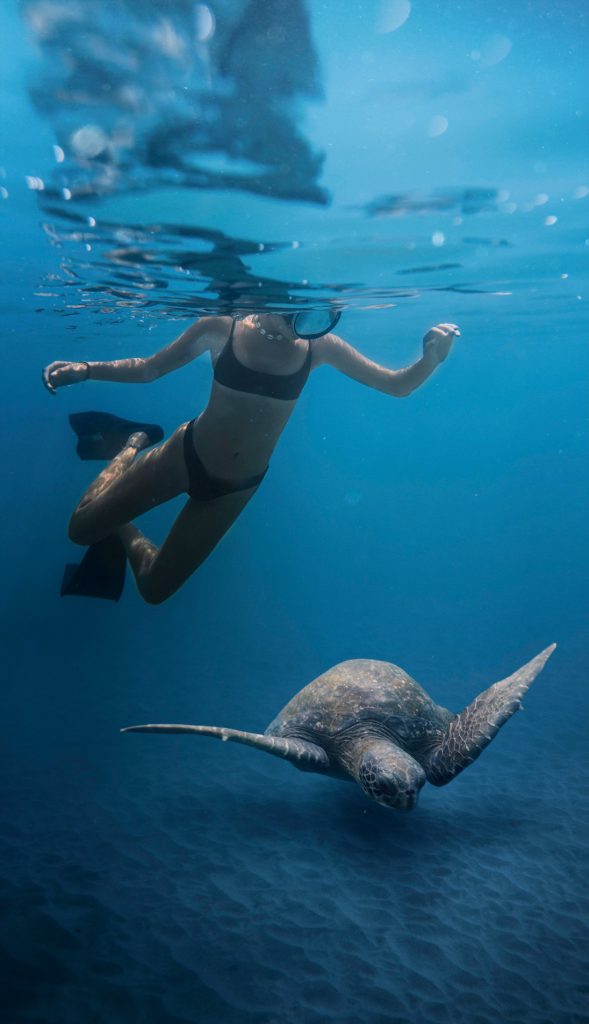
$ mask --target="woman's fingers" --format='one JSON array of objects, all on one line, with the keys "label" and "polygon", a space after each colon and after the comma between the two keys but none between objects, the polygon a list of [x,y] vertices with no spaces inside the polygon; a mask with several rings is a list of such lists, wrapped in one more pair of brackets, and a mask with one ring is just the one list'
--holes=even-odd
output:
[{"label": "woman's fingers", "polygon": [[[70,363],[63,361],[54,361],[42,370],[42,382],[51,395],[55,395],[57,387],[60,385],[60,371],[70,366]],[[66,379],[63,383],[69,383]]]},{"label": "woman's fingers", "polygon": [[443,329],[446,333],[450,333],[457,337],[461,336],[460,330],[456,324],[450,323],[445,323],[437,325],[438,329]]},{"label": "woman's fingers", "polygon": [[52,385],[49,378],[49,367],[47,367],[42,370],[42,382],[44,386],[51,395],[56,395],[56,390]]},{"label": "woman's fingers", "polygon": [[52,379],[56,371],[69,364],[62,361],[55,361],[43,369],[42,374],[42,381],[47,390],[54,395],[56,394],[56,388],[58,385],[58,380]]},{"label": "woman's fingers", "polygon": [[439,362],[444,361],[449,353],[453,342],[454,338],[460,336],[460,331],[457,325],[452,323],[441,323],[431,328],[423,338],[424,352],[434,353]]}]

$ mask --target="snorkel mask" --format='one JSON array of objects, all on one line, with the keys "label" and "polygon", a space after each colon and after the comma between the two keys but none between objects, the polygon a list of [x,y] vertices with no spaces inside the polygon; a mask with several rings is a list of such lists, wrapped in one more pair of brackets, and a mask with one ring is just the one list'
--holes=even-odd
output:
[{"label": "snorkel mask", "polygon": [[317,339],[332,331],[339,321],[341,313],[329,309],[321,310],[303,310],[286,316],[292,328],[299,338],[307,340]]}]

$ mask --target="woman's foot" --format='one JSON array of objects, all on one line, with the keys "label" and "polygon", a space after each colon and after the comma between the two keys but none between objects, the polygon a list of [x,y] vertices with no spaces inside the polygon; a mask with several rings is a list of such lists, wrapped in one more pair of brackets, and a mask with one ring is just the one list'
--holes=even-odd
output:
[{"label": "woman's foot", "polygon": [[70,539],[77,543],[85,543],[85,541],[77,540],[72,531],[77,514],[83,510],[118,479],[133,463],[138,452],[151,445],[151,441],[147,433],[143,431],[137,431],[129,435],[123,447],[105,468],[90,487],[82,498],[70,522],[69,531]]},{"label": "woman's foot", "polygon": [[145,431],[138,431],[131,434],[127,440],[124,447],[127,448],[131,447],[138,451],[140,451],[147,447],[149,447],[152,443],[148,435]]}]

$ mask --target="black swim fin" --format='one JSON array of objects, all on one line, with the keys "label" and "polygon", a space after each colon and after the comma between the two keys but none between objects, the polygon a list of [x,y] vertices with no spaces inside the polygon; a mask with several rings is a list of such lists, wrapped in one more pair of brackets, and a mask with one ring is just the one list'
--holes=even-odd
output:
[{"label": "black swim fin", "polygon": [[143,431],[148,435],[151,444],[156,444],[164,438],[164,432],[159,425],[130,421],[112,414],[90,411],[74,413],[69,416],[69,421],[78,438],[77,453],[82,460],[109,460],[115,457],[123,448],[127,440],[132,433]]},{"label": "black swim fin", "polygon": [[127,559],[125,549],[120,539],[114,535],[105,538],[89,547],[80,564],[68,564],[65,569],[60,592],[60,596],[88,596],[118,601],[123,591]]}]

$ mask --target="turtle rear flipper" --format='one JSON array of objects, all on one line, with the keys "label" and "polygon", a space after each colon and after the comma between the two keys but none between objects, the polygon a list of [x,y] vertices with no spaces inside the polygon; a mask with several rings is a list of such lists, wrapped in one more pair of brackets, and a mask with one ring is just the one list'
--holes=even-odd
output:
[{"label": "turtle rear flipper", "polygon": [[225,742],[232,741],[251,746],[289,761],[302,771],[321,772],[329,771],[330,763],[327,753],[317,744],[295,737],[283,737],[265,734],[254,733],[222,727],[213,726],[178,724],[147,724],[123,728],[120,732],[183,733],[211,736]]},{"label": "turtle rear flipper", "polygon": [[476,697],[474,701],[451,721],[440,743],[423,765],[429,782],[438,786],[447,784],[476,759],[505,723],[521,706],[521,700],[555,648],[554,643],[507,678],[496,683]]}]

